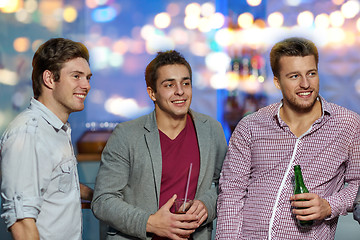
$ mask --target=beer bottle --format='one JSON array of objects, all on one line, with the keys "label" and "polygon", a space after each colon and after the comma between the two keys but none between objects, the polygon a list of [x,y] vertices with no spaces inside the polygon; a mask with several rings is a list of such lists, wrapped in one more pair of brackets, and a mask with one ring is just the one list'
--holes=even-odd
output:
[{"label": "beer bottle", "polygon": [[[301,170],[300,165],[295,165],[294,167],[295,181],[294,194],[308,193],[309,192],[304,183]],[[313,224],[313,220],[307,221],[300,220],[298,221],[301,227],[302,226],[310,226]],[[305,200],[297,200],[300,201],[307,201]]]}]

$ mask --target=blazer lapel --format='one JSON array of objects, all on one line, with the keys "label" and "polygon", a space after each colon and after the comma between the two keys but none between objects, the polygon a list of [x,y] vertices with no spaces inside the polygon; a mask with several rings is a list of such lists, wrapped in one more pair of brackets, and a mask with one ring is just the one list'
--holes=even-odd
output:
[{"label": "blazer lapel", "polygon": [[207,167],[207,157],[210,150],[210,147],[209,140],[211,136],[210,135],[209,127],[207,123],[206,119],[200,118],[202,117],[193,112],[190,113],[193,117],[195,127],[196,131],[199,149],[200,155],[200,169],[198,182],[197,187],[198,189],[201,184],[204,178]]},{"label": "blazer lapel", "polygon": [[155,185],[155,189],[157,194],[157,202],[159,205],[160,188],[161,184],[162,166],[162,159],[160,141],[159,134],[156,121],[155,112],[154,110],[153,113],[149,114],[148,120],[146,122],[144,127],[149,131],[149,132],[145,134],[145,139],[148,149],[150,156]]}]

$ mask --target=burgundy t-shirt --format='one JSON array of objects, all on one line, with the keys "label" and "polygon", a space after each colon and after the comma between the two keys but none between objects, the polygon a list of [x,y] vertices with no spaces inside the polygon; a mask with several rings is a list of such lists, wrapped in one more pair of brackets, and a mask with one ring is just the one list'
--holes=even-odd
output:
[{"label": "burgundy t-shirt", "polygon": [[[177,194],[177,198],[185,198],[186,188],[190,165],[192,162],[191,179],[190,177],[189,188],[187,198],[190,199],[194,199],[196,191],[200,167],[200,156],[196,133],[193,121],[188,113],[185,127],[175,139],[171,140],[169,137],[159,130],[162,155],[162,174],[160,192],[159,208],[165,204],[174,194]],[[170,210],[174,213],[174,207]]]}]

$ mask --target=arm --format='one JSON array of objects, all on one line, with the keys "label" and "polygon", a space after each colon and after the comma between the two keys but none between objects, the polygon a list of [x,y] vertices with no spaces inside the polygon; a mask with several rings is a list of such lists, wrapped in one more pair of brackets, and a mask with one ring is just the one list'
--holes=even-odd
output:
[{"label": "arm", "polygon": [[242,211],[244,203],[244,198],[246,194],[246,190],[249,183],[251,160],[250,139],[250,135],[244,123],[240,122],[233,133],[229,143],[229,148],[224,163],[220,179],[219,186],[220,191],[217,205],[218,215],[216,233],[216,239],[237,239],[242,227]]},{"label": "arm", "polygon": [[[335,191],[332,195],[323,198],[314,193],[307,193],[294,195],[289,199],[293,201],[291,205],[295,207],[305,207],[308,209],[293,209],[293,212],[299,220],[329,220],[340,215],[345,215],[352,210],[356,193],[358,189],[359,179],[360,149],[360,140],[359,121],[356,128],[355,126],[355,133],[351,139],[349,150],[349,157],[346,162],[345,175],[345,181],[348,185],[339,191]],[[294,200],[305,199],[310,201],[298,201],[294,203]]]},{"label": "arm", "polygon": [[325,198],[331,206],[331,216],[324,220],[329,220],[340,215],[345,215],[349,212],[353,211],[354,204],[354,200],[356,196],[359,186],[360,177],[359,173],[360,159],[360,119],[357,117],[357,121],[353,124],[356,125],[355,132],[351,140],[351,144],[349,148],[349,156],[346,167],[345,174],[345,182],[347,185],[346,187],[330,196]]},{"label": "arm", "polygon": [[85,185],[80,183],[80,191],[81,199],[84,200],[91,201],[93,197],[93,189],[92,189],[89,187]]},{"label": "arm", "polygon": [[32,218],[24,218],[26,219],[17,220],[10,228],[11,233],[14,240],[40,240],[38,230],[36,226],[35,220]]},{"label": "arm", "polygon": [[[8,229],[21,219],[36,219],[40,211],[42,202],[41,189],[46,189],[50,178],[52,167],[50,161],[40,162],[37,156],[44,156],[43,152],[36,149],[35,143],[38,142],[34,135],[35,128],[23,126],[25,127],[15,132],[8,132],[1,141],[1,171],[2,185],[1,192],[3,199],[2,203],[3,213],[1,216],[5,221]],[[22,146],[21,152],[16,146]],[[43,166],[40,168],[33,167],[39,165]],[[50,158],[44,157],[47,161]]]}]

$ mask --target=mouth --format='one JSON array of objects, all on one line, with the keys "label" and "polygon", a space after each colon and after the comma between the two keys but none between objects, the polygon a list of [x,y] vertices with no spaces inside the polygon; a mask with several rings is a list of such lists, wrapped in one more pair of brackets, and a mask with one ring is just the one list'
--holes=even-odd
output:
[{"label": "mouth", "polygon": [[296,94],[300,96],[306,96],[304,97],[311,95],[312,93],[312,91],[308,91],[306,92],[302,92]]},{"label": "mouth", "polygon": [[172,102],[172,103],[177,104],[181,104],[186,102],[186,100],[175,100],[173,101]]},{"label": "mouth", "polygon": [[73,95],[75,95],[75,96],[81,99],[85,99],[86,95],[87,94],[82,94],[78,93]]}]

